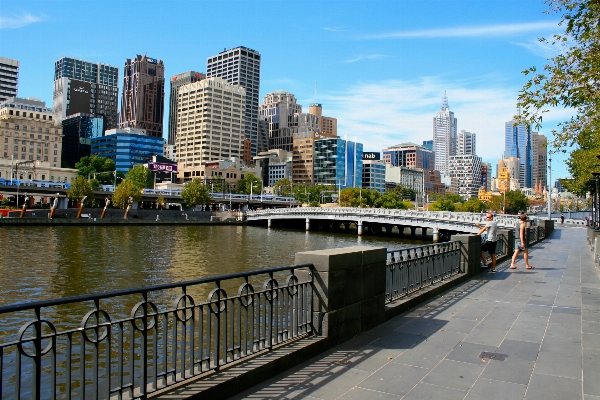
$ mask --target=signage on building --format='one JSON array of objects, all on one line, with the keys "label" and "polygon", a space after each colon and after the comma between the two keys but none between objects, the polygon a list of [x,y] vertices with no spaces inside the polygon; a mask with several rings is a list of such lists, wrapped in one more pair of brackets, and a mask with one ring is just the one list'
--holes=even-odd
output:
[{"label": "signage on building", "polygon": [[152,58],[147,58],[147,62],[154,64],[157,64],[157,60]]},{"label": "signage on building", "polygon": [[155,163],[150,163],[149,162],[148,167],[152,172],[177,172],[177,165],[175,164]]},{"label": "signage on building", "polygon": [[362,159],[365,160],[380,160],[380,153],[378,152],[363,152]]},{"label": "signage on building", "polygon": [[72,79],[70,83],[70,91],[68,99],[69,103],[66,112],[67,116],[79,113],[91,114],[92,86],[90,83]]}]

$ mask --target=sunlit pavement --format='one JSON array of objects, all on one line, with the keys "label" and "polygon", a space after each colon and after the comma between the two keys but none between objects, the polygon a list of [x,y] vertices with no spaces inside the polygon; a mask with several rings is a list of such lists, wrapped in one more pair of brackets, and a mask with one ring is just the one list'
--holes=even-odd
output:
[{"label": "sunlit pavement", "polygon": [[599,268],[593,261],[586,239],[586,229],[559,225],[551,237],[530,248],[530,262],[536,269],[526,270],[521,254],[517,263],[518,270],[508,270],[510,260],[500,264],[496,275],[486,272],[410,312],[397,317],[295,368],[250,389],[234,398],[329,399],[464,399],[600,399],[600,287]]}]

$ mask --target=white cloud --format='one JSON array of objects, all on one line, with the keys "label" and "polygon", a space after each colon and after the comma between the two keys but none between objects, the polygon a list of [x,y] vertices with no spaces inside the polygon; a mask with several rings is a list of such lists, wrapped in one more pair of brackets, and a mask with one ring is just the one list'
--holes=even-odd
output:
[{"label": "white cloud", "polygon": [[[435,114],[441,107],[444,91],[446,89],[450,108],[456,115],[459,130],[477,133],[477,154],[484,159],[494,163],[501,157],[504,150],[504,123],[511,120],[516,113],[516,102],[519,88],[505,86],[501,80],[494,76],[482,76],[471,80],[448,83],[437,77],[426,77],[416,81],[393,80],[374,83],[358,83],[344,92],[323,94],[319,98],[324,107],[324,115],[338,118],[338,135],[364,144],[365,151],[380,151],[384,148],[404,142],[412,142],[420,144],[425,140],[432,139],[432,121]],[[540,132],[547,135],[556,122],[565,119],[572,113],[568,110],[555,110],[544,116],[545,126]]]},{"label": "white cloud", "polygon": [[382,54],[373,54],[367,55],[361,54],[356,57],[346,60],[345,63],[353,63],[362,60],[366,60],[381,59],[387,57],[386,55]]},{"label": "white cloud", "polygon": [[455,37],[477,37],[504,36],[508,35],[528,32],[554,30],[558,30],[558,21],[550,22],[535,22],[511,24],[501,24],[477,26],[469,26],[435,29],[390,32],[363,36],[364,39],[381,39],[404,38],[432,38]]},{"label": "white cloud", "polygon": [[538,40],[532,40],[527,42],[514,42],[513,44],[524,48],[534,54],[544,58],[550,58],[556,56],[559,52],[559,46],[553,46],[547,42],[541,42]]},{"label": "white cloud", "polygon": [[45,18],[41,16],[38,16],[27,13],[24,13],[20,15],[14,15],[10,17],[5,17],[7,16],[0,17],[0,29],[14,29],[19,28],[38,22],[43,21]]},{"label": "white cloud", "polygon": [[324,27],[320,29],[333,32],[337,32],[344,31],[344,29],[340,27]]}]

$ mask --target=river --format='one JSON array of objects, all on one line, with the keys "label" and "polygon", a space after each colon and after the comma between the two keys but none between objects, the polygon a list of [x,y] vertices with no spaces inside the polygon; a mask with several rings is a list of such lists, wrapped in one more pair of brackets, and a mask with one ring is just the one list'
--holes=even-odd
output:
[{"label": "river", "polygon": [[0,227],[0,247],[3,253],[0,259],[0,305],[88,294],[181,281],[294,264],[294,253],[303,251],[360,245],[386,247],[390,249],[426,244],[422,241],[381,236],[358,236],[350,234],[299,231],[246,226],[181,226],[23,227]]}]

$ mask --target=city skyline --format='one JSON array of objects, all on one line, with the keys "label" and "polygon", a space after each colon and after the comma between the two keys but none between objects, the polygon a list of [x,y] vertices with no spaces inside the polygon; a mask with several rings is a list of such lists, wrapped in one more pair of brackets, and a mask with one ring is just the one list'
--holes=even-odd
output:
[{"label": "city skyline", "polygon": [[[113,1],[76,3],[63,1],[25,1],[0,19],[1,33],[5,39],[0,48],[0,55],[20,61],[19,97],[37,97],[52,105],[52,78],[54,62],[64,56],[123,67],[125,60],[133,54],[145,54],[165,60],[165,78],[191,70],[202,72],[208,58],[222,50],[245,46],[261,53],[260,103],[267,93],[281,89],[294,94],[303,108],[314,102],[322,103],[329,116],[337,118],[339,137],[364,143],[366,151],[378,151],[401,142],[421,143],[432,138],[431,119],[438,109],[445,90],[458,122],[457,129],[477,133],[478,155],[495,166],[502,154],[505,122],[516,114],[516,100],[525,78],[520,72],[531,65],[542,66],[555,50],[541,45],[537,39],[560,31],[558,15],[544,14],[547,5],[539,1],[463,1],[453,3],[454,7],[445,7],[446,2],[403,3],[355,1],[350,8],[340,2],[280,4],[273,10],[254,2],[229,2],[228,29],[223,29],[217,19],[197,24],[198,18],[219,9],[220,2],[204,2],[201,12],[179,13],[176,6],[150,1],[151,8]],[[301,20],[289,21],[285,28],[275,32],[264,22],[299,9],[314,10]],[[545,115],[545,124],[539,132],[549,137],[556,122],[570,113],[567,109]],[[159,34],[141,36],[134,41],[122,41],[123,33],[149,25]],[[563,163],[553,162],[553,178],[569,176]],[[40,37],[53,36],[48,46],[34,46]],[[167,137],[168,113],[165,113],[163,137]],[[138,13],[140,18],[124,20],[133,13]],[[553,161],[564,159],[565,155],[553,155]],[[81,19],[92,11],[95,18]],[[113,22],[109,31],[104,23],[109,20]],[[79,30],[87,35],[72,35]],[[180,6],[191,2],[174,2]],[[70,29],[63,29],[68,20]]]}]

